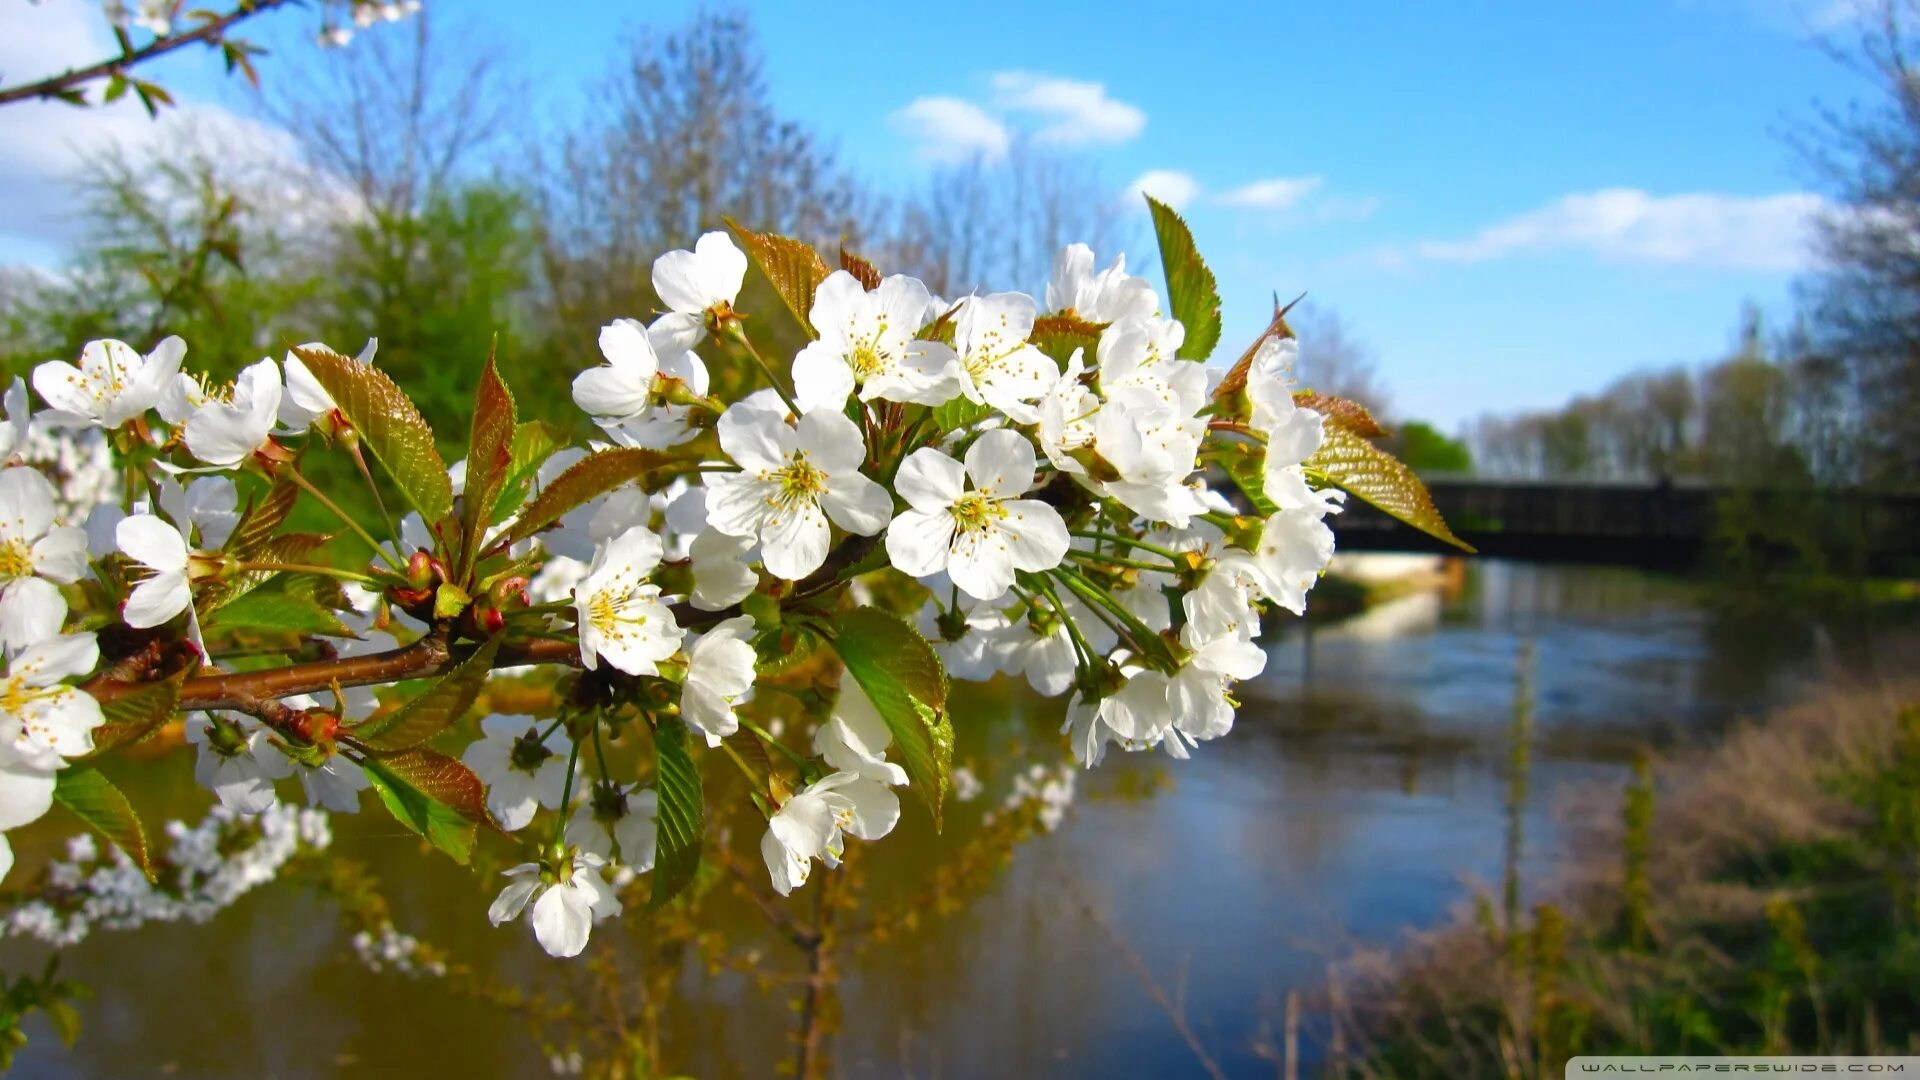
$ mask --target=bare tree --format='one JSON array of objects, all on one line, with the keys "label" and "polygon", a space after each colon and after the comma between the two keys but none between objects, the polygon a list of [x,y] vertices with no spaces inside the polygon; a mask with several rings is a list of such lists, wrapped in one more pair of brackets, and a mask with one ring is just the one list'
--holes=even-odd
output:
[{"label": "bare tree", "polygon": [[1299,342],[1298,381],[1303,387],[1365,404],[1376,416],[1387,417],[1391,405],[1390,394],[1379,378],[1377,360],[1372,350],[1355,336],[1342,318],[1331,309],[1305,301],[1288,316]]},{"label": "bare tree", "polygon": [[1851,376],[1852,390],[1865,409],[1866,467],[1870,479],[1907,482],[1920,473],[1920,75],[1911,60],[1920,23],[1920,0],[1879,0],[1874,17],[1863,22],[1854,41],[1829,45],[1830,53],[1873,85],[1874,100],[1825,109],[1799,140],[1801,151],[1840,207],[1821,224],[1818,245],[1830,268],[1808,283],[1814,350]]},{"label": "bare tree", "polygon": [[800,124],[779,114],[771,101],[754,32],[743,16],[699,14],[678,29],[642,31],[595,97],[600,106],[545,157],[537,187],[542,261],[557,316],[573,325],[644,312],[653,299],[648,283],[651,261],[664,250],[688,245],[703,231],[720,227],[723,214],[752,228],[773,230],[821,243],[850,238],[863,196],[831,152]]},{"label": "bare tree", "polygon": [[954,296],[993,284],[1039,292],[1048,280],[1055,255],[1069,243],[1087,243],[1104,260],[1126,245],[1126,210],[1091,165],[1020,142],[1001,160],[979,158],[936,172],[921,194],[902,203],[883,247],[890,268],[920,276],[937,295]]}]

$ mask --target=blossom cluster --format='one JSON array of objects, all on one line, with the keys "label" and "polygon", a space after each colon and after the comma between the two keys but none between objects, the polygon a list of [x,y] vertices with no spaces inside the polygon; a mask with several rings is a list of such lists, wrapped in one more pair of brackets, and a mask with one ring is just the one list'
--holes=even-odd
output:
[{"label": "blossom cluster", "polygon": [[[1060,253],[1042,300],[1016,291],[938,298],[921,281],[851,262],[788,296],[810,340],[782,363],[764,356],[735,309],[752,259],[724,232],[656,260],[651,281],[663,311],[601,328],[598,363],[576,373],[570,395],[600,433],[586,448],[530,443],[522,464],[510,393],[483,388],[471,459],[442,466],[423,422],[395,405],[373,341],[353,359],[315,343],[249,364],[228,384],[185,369],[186,343],[168,337],[147,353],[101,340],[32,372],[44,410],[32,418],[17,379],[0,418],[0,461],[14,459],[39,428],[110,442],[134,489],[64,513],[49,479],[24,463],[0,471],[0,831],[34,820],[50,806],[58,773],[93,750],[99,703],[174,677],[197,777],[229,813],[285,822],[280,790],[296,777],[308,806],[352,813],[370,785],[407,825],[465,858],[429,805],[472,779],[475,801],[440,810],[527,839],[488,918],[526,921],[547,953],[576,956],[637,876],[684,864],[687,786],[666,783],[667,756],[682,730],[747,770],[768,823],[759,843],[772,889],[784,896],[845,856],[847,838],[875,841],[895,829],[906,787],[936,806],[950,778],[963,801],[980,782],[932,761],[930,724],[944,725],[945,680],[1014,677],[1067,702],[1063,734],[1080,764],[1155,747],[1178,759],[1232,729],[1235,685],[1265,668],[1258,637],[1266,609],[1298,612],[1330,557],[1341,494],[1310,468],[1329,419],[1295,394],[1291,339],[1270,331],[1229,376],[1186,350],[1187,330],[1149,282],[1075,244]],[[460,718],[417,703],[476,698],[468,667],[534,671],[541,663],[576,669],[555,683],[553,709],[487,714],[457,760],[421,745]],[[303,477],[306,454],[350,453],[371,484],[368,450],[413,507],[381,539]],[[806,701],[807,746],[786,746],[764,685],[781,677],[796,640],[829,643],[846,664],[780,699]],[[836,629],[868,575],[898,599],[884,649],[926,656],[896,672]],[[314,556],[319,540],[274,532],[296,496],[333,513],[367,561],[347,567]],[[1050,830],[1073,797],[1072,775],[1022,775],[1012,799],[1040,801]],[[641,726],[653,732],[659,776],[610,763],[604,742]],[[231,655],[321,655],[255,694]],[[721,401],[714,358],[764,385]],[[362,951],[400,964],[404,942],[369,939]],[[431,677],[445,681],[383,698],[376,684]],[[91,631],[118,624],[108,657]]]},{"label": "blossom cluster", "polygon": [[250,817],[218,806],[192,827],[175,819],[164,827],[171,844],[152,881],[117,847],[104,857],[89,833],[70,839],[66,858],[49,863],[39,895],[8,912],[0,926],[0,937],[31,938],[56,947],[71,947],[86,939],[93,930],[126,931],[151,923],[206,922],[252,890],[275,879],[293,856],[326,850],[333,840],[326,815],[319,811],[280,806]]}]

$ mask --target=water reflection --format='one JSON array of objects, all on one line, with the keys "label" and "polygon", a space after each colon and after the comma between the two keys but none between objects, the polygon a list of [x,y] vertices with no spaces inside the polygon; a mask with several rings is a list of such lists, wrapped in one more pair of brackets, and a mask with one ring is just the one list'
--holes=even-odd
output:
[{"label": "water reflection", "polygon": [[[1338,625],[1295,624],[1271,641],[1268,675],[1242,688],[1245,706],[1234,734],[1183,763],[1119,754],[1081,783],[1082,798],[1062,829],[1029,842],[960,913],[843,957],[834,1062],[846,1076],[1198,1075],[1194,1059],[1135,970],[1129,952],[1169,994],[1179,993],[1196,1035],[1230,1074],[1270,1072],[1251,1047],[1268,1005],[1320,982],[1327,962],[1357,940],[1378,941],[1435,921],[1468,894],[1464,879],[1497,877],[1505,834],[1503,773],[1516,651],[1529,639],[1536,649],[1536,761],[1524,823],[1533,865],[1552,858],[1554,792],[1575,781],[1617,778],[1638,746],[1704,737],[1732,719],[1793,695],[1836,665],[1871,670],[1880,638],[1868,627],[1716,618],[1681,583],[1610,571],[1478,563],[1451,589],[1414,592]],[[127,936],[101,935],[70,954],[67,971],[98,990],[80,1047],[68,1054],[42,1029],[20,1064],[20,1076],[246,1075],[315,1076],[361,1071],[518,1077],[546,1069],[539,1043],[496,1009],[357,966],[329,906],[286,884],[260,889],[210,927],[156,927]],[[370,813],[340,828],[339,848],[369,860],[390,884],[396,923],[509,976],[535,983],[564,971],[524,935],[487,927],[484,890],[445,860],[424,861],[393,825]],[[1002,681],[957,706],[961,755],[981,767],[987,795],[953,811],[944,837],[911,811],[896,834],[866,853],[865,905],[884,913],[910,903],[932,868],[973,830],[1012,780],[988,766],[1014,744],[1053,748],[1056,712]],[[690,958],[662,1018],[666,1061],[700,1076],[762,1076],[793,1055],[791,989],[728,972],[710,976]],[[743,903],[716,903],[712,916],[790,972],[798,955]],[[34,950],[8,942],[8,964],[36,962]],[[630,931],[632,950],[649,948],[643,927]]]}]

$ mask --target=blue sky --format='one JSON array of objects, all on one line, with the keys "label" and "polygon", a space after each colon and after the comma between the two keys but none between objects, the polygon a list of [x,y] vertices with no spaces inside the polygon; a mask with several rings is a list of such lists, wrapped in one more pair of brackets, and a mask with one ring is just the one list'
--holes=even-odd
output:
[{"label": "blue sky", "polygon": [[[1783,135],[1810,117],[1815,102],[1844,102],[1865,88],[1809,43],[1814,31],[1847,32],[1847,9],[1832,0],[1649,0],[1600,4],[1021,4],[979,0],[965,5],[752,5],[776,103],[824,135],[856,171],[885,187],[918,185],[940,159],[1027,137],[1091,162],[1119,200],[1136,181],[1181,203],[1222,283],[1228,331],[1221,347],[1235,351],[1263,324],[1270,295],[1308,292],[1374,349],[1400,415],[1432,417],[1448,428],[1480,412],[1551,406],[1637,366],[1709,360],[1726,349],[1739,307],[1749,297],[1784,316],[1794,276],[1807,267],[1803,220],[1820,205]],[[695,4],[572,2],[539,11],[510,0],[427,0],[444,18],[472,19],[514,47],[534,86],[534,115],[562,115],[588,106],[591,81],[613,61],[629,27],[685,19]],[[57,235],[19,235],[0,214],[0,258],[57,259]],[[242,97],[195,62],[181,67],[188,92],[244,112]],[[0,0],[22,24],[86,0]],[[0,125],[0,183],[28,140]]]}]

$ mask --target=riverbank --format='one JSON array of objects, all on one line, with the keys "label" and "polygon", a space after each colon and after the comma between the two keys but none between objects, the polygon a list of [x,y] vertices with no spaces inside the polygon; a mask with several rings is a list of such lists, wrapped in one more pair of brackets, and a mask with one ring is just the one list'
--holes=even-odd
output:
[{"label": "riverbank", "polygon": [[[1865,686],[1834,685],[1801,704],[1734,731],[1715,746],[1640,765],[1624,790],[1581,792],[1565,805],[1566,854],[1548,882],[1537,886],[1514,875],[1461,911],[1442,929],[1416,935],[1394,949],[1357,955],[1338,968],[1328,1002],[1335,1030],[1328,1041],[1328,1074],[1364,1077],[1556,1077],[1574,1053],[1913,1053],[1920,1049],[1920,760],[1920,679]],[[1523,787],[1526,755],[1515,754]]]}]

